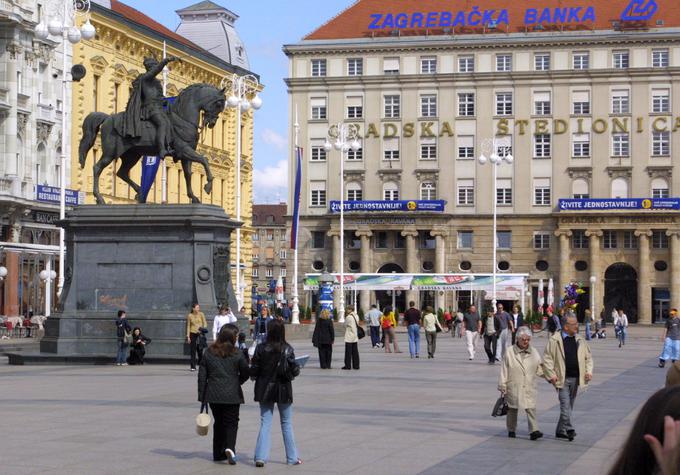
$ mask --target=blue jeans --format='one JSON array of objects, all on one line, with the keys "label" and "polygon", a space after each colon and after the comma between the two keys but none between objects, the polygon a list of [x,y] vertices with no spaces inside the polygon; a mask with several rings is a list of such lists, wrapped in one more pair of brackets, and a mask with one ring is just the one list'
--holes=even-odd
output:
[{"label": "blue jeans", "polygon": [[[261,423],[256,445],[254,457],[256,461],[268,462],[271,446],[271,430],[273,415],[274,404],[270,404],[260,403]],[[292,464],[296,463],[298,459],[298,455],[294,439],[292,424],[292,404],[277,404],[283,436],[287,463]]]},{"label": "blue jeans", "polygon": [[666,336],[664,343],[664,347],[662,353],[659,358],[665,361],[670,360],[674,361],[680,359],[680,340],[673,340]]},{"label": "blue jeans", "polygon": [[370,329],[370,333],[372,345],[374,348],[379,342],[380,344],[380,327],[378,326],[370,326],[369,329]]},{"label": "blue jeans", "polygon": [[590,323],[586,323],[585,326],[585,339],[587,340],[591,340],[591,325]]},{"label": "blue jeans", "polygon": [[118,339],[117,344],[117,351],[116,364],[121,364],[126,362],[126,357],[128,345],[129,344],[125,343],[123,339]]},{"label": "blue jeans", "polygon": [[420,341],[420,325],[416,324],[412,324],[408,326],[409,346],[409,351],[411,356],[419,355]]}]

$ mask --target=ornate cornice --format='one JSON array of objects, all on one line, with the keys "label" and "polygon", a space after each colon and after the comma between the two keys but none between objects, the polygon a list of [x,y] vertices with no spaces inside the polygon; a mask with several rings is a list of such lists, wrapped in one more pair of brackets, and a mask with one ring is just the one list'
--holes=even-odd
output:
[{"label": "ornate cornice", "polygon": [[98,55],[91,58],[90,63],[93,69],[93,72],[100,75],[104,74],[109,64],[104,57]]},{"label": "ornate cornice", "polygon": [[568,229],[557,229],[554,233],[555,236],[558,237],[571,237],[573,234],[572,230]]},{"label": "ornate cornice", "polygon": [[592,167],[588,166],[586,167],[568,167],[567,172],[570,178],[581,178],[592,179]]},{"label": "ornate cornice", "polygon": [[650,178],[667,178],[672,177],[673,166],[646,166],[645,170]]}]

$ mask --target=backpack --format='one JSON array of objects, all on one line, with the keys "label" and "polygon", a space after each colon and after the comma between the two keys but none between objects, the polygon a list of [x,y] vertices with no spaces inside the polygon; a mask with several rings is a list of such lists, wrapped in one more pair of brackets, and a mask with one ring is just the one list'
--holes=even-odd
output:
[{"label": "backpack", "polygon": [[382,319],[381,326],[383,329],[387,329],[392,327],[392,323],[389,317],[385,317]]}]

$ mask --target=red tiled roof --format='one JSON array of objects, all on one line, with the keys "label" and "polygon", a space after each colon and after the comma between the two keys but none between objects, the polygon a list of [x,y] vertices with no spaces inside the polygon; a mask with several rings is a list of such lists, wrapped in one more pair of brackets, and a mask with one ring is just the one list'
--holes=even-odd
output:
[{"label": "red tiled roof", "polygon": [[[611,30],[615,21],[620,21],[622,29],[638,29],[680,27],[680,10],[677,0],[544,0],[540,2],[521,0],[358,0],[351,6],[305,37],[304,40],[325,40],[363,38],[375,36],[389,36],[398,28],[400,36],[416,36],[450,34],[450,27],[457,34],[507,33],[539,31]],[[496,29],[490,30],[482,26],[484,10],[494,12],[492,17],[498,21],[502,10],[507,10],[507,22],[499,21]],[[647,20],[622,21],[625,10],[631,12],[631,16],[636,18],[650,12],[655,4],[659,8]],[[588,8],[592,6],[595,18],[594,22],[586,16],[585,21],[573,22],[575,15],[583,20]],[[535,17],[529,16],[529,28],[525,27],[525,17],[528,9],[536,9]],[[539,21],[545,9],[551,9],[551,21]],[[465,12],[465,24],[454,24],[459,12]],[[376,19],[378,24],[387,26],[377,29],[369,27]],[[428,12],[435,12],[428,27],[426,23]],[[477,7],[481,14],[468,16]],[[398,27],[396,15],[402,13],[407,15],[401,16]],[[468,25],[468,17],[472,22],[478,25]],[[559,21],[554,21],[556,9]],[[541,24],[540,29],[534,29],[535,24]],[[561,18],[566,8],[566,19]],[[422,17],[412,15],[421,12]],[[570,22],[569,13],[574,15]],[[663,24],[656,23],[663,19]]]},{"label": "red tiled roof", "polygon": [[[287,211],[287,206],[284,202],[279,204],[254,204],[252,208],[252,220],[253,226],[279,225],[281,226],[285,225],[285,221],[284,217]],[[268,215],[273,217],[273,222],[267,222]]]}]

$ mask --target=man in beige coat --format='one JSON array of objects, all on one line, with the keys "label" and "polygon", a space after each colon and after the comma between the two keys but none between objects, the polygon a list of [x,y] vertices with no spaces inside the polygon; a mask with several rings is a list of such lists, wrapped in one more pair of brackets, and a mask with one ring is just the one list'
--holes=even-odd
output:
[{"label": "man in beige coat", "polygon": [[556,430],[556,438],[574,440],[576,433],[571,422],[571,414],[579,386],[586,387],[592,378],[593,370],[593,361],[590,349],[587,343],[578,333],[578,322],[574,313],[568,313],[563,317],[562,329],[551,336],[544,352],[543,363],[544,377],[556,388],[560,404],[560,416]]},{"label": "man in beige coat", "polygon": [[352,369],[359,370],[360,366],[358,347],[358,333],[357,328],[359,325],[359,319],[352,306],[347,306],[347,315],[345,321],[345,333],[344,337],[345,347],[345,363],[341,370],[348,370]]},{"label": "man in beige coat", "polygon": [[532,336],[530,329],[522,325],[516,333],[516,344],[507,351],[502,363],[498,389],[505,398],[508,406],[507,421],[508,437],[515,439],[518,415],[518,411],[521,407],[526,411],[531,440],[536,440],[544,436],[538,429],[536,417],[537,376],[543,376],[540,354],[530,344]]}]

